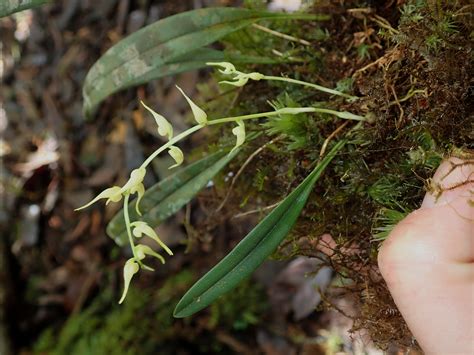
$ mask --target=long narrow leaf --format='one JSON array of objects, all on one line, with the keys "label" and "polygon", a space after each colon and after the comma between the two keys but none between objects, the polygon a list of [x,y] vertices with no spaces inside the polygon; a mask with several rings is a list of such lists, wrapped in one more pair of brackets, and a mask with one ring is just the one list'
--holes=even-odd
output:
[{"label": "long narrow leaf", "polygon": [[[146,222],[152,226],[156,226],[169,217],[174,214],[183,206],[187,203],[237,154],[237,150],[230,154],[220,151],[204,158],[187,166],[148,189],[140,203],[141,210],[144,212],[143,216],[138,216],[135,210],[136,199],[129,207],[129,214],[132,220],[141,220]],[[123,209],[111,220],[107,227],[107,234],[120,246],[126,244],[127,240],[126,227],[124,221]]]},{"label": "long narrow leaf", "polygon": [[297,188],[293,191],[265,218],[222,260],[196,283],[183,297],[179,302],[174,311],[174,316],[178,318],[187,317],[208,306],[217,298],[235,287],[244,279],[250,276],[252,272],[260,266],[267,257],[273,253],[292,228],[301,212],[314,185],[336,153],[344,146],[345,141],[340,141],[334,147]]},{"label": "long narrow leaf", "polygon": [[21,11],[28,9],[34,8],[52,1],[50,0],[18,0],[14,1],[10,0],[0,0],[0,18]]},{"label": "long narrow leaf", "polygon": [[236,8],[207,8],[181,13],[156,22],[136,32],[119,42],[107,51],[92,67],[86,77],[83,89],[84,109],[86,116],[90,116],[95,110],[98,104],[110,95],[122,89],[147,81],[150,71],[156,77],[156,71],[164,66],[174,64],[176,59],[193,52],[216,41],[221,38],[250,24],[262,18],[270,18],[275,19],[284,18],[325,19],[321,16],[300,14],[296,15],[258,11]]}]

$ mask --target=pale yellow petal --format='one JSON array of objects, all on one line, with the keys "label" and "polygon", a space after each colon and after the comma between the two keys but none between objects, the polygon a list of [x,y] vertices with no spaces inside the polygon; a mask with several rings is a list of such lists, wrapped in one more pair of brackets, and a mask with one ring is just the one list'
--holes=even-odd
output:
[{"label": "pale yellow petal", "polygon": [[248,81],[248,77],[235,77],[234,80],[236,81],[221,81],[218,83],[222,84],[226,84],[238,87],[241,87],[245,85]]},{"label": "pale yellow petal", "polygon": [[90,206],[96,202],[101,199],[107,199],[113,202],[117,202],[121,200],[122,195],[121,194],[121,188],[117,186],[113,186],[113,187],[108,188],[103,191],[91,201],[85,205],[74,210],[76,211],[81,210]]},{"label": "pale yellow petal", "polygon": [[124,300],[128,292],[129,287],[132,279],[134,275],[138,272],[139,268],[139,266],[133,258],[131,259],[130,259],[125,263],[123,275],[124,277],[124,289],[121,297],[119,301],[120,305]]},{"label": "pale yellow petal", "polygon": [[215,66],[223,68],[218,70],[223,74],[231,74],[235,72],[236,72],[235,66],[231,63],[227,62],[207,62],[206,65],[213,66]]},{"label": "pale yellow petal", "polygon": [[139,205],[142,198],[144,196],[145,190],[143,183],[139,183],[130,189],[130,194],[138,193],[137,194],[137,200],[135,204],[135,208],[138,215],[141,216],[142,214],[139,208]]},{"label": "pale yellow petal", "polygon": [[171,169],[179,166],[183,163],[184,159],[184,157],[183,152],[179,148],[175,146],[171,146],[168,152],[173,159],[175,160],[176,164],[173,165],[168,168]]},{"label": "pale yellow petal", "polygon": [[140,101],[143,106],[152,114],[155,120],[158,127],[158,133],[162,136],[168,136],[169,141],[173,136],[173,127],[165,117],[159,114],[146,105],[143,101]]},{"label": "pale yellow petal", "polygon": [[245,129],[245,125],[243,121],[241,120],[235,122],[238,124],[238,125],[232,129],[232,133],[236,136],[236,143],[233,149],[231,150],[233,151],[239,147],[245,142],[246,134]]},{"label": "pale yellow petal", "polygon": [[136,222],[134,222],[130,225],[134,226],[133,235],[139,238],[140,237],[144,234],[158,243],[169,255],[173,255],[173,253],[166,245],[158,236],[154,229],[144,222],[140,221]]},{"label": "pale yellow petal", "polygon": [[131,189],[134,188],[143,182],[144,177],[146,174],[146,169],[144,168],[138,168],[136,169],[135,169],[131,172],[129,180],[126,183],[122,188],[121,191],[122,193],[126,192],[130,192]]},{"label": "pale yellow petal", "polygon": [[204,110],[203,110],[194,103],[184,92],[180,87],[176,85],[176,86],[185,98],[190,106],[193,113],[193,115],[198,124],[205,125],[207,122],[207,115]]},{"label": "pale yellow petal", "polygon": [[140,244],[135,246],[135,252],[140,261],[144,259],[146,255],[152,256],[160,260],[163,264],[165,263],[165,259],[163,257],[148,246]]}]

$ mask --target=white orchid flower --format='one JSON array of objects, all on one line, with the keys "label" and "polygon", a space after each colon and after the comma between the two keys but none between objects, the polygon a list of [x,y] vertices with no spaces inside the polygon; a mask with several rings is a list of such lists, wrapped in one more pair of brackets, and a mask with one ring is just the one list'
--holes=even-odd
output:
[{"label": "white orchid flower", "polygon": [[76,211],[81,210],[90,206],[99,200],[102,199],[106,198],[107,199],[106,204],[110,202],[118,202],[121,200],[122,196],[121,187],[115,186],[108,188],[103,191],[91,201],[85,205],[74,210]]},{"label": "white orchid flower", "polygon": [[152,114],[155,120],[158,127],[158,131],[159,135],[164,136],[168,136],[168,140],[172,139],[173,135],[173,127],[165,117],[159,114],[149,107],[142,101],[140,101],[143,106]]},{"label": "white orchid flower", "polygon": [[124,283],[124,289],[121,297],[119,301],[120,305],[124,300],[128,292],[129,287],[132,279],[135,274],[139,271],[139,266],[137,262],[136,262],[134,258],[131,258],[125,263],[123,271]]},{"label": "white orchid flower", "polygon": [[137,187],[137,185],[142,184],[144,177],[146,174],[146,170],[147,169],[139,167],[141,168],[134,169],[130,174],[130,178],[129,179],[121,189],[121,192],[124,193],[128,192],[131,193],[131,191],[130,190]]},{"label": "white orchid flower", "polygon": [[205,125],[207,122],[207,115],[204,110],[203,110],[194,103],[184,92],[180,87],[176,85],[177,89],[180,91],[187,101],[190,106],[193,113],[193,115],[198,124]]},{"label": "white orchid flower", "polygon": [[173,158],[176,163],[168,168],[171,169],[172,169],[179,166],[183,163],[184,159],[184,156],[182,150],[175,146],[170,146],[168,151],[169,155]]},{"label": "white orchid flower", "polygon": [[137,238],[141,238],[144,234],[145,235],[157,242],[169,255],[173,255],[173,253],[161,240],[156,233],[154,229],[149,226],[146,222],[141,221],[137,221],[130,224],[133,228],[134,226],[132,234]]}]

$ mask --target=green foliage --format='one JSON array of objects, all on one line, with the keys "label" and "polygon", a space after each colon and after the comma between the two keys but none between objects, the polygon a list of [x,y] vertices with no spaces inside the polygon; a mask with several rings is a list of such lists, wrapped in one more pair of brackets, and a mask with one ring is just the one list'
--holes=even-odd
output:
[{"label": "green foliage", "polygon": [[0,0],[0,18],[10,15],[17,12],[25,10],[34,8],[48,3],[53,0],[19,0],[15,1],[7,0]]},{"label": "green foliage", "polygon": [[194,285],[183,297],[175,308],[174,316],[180,318],[189,316],[206,307],[219,297],[233,289],[242,281],[250,276],[263,262],[266,258],[274,252],[293,227],[305,204],[314,185],[339,150],[345,145],[346,141],[340,141],[333,148],[317,165],[299,186],[294,190],[237,245],[232,251]]},{"label": "green foliage", "polygon": [[[140,217],[135,210],[136,199],[129,207],[129,213],[135,221],[139,219],[146,222],[152,226],[156,226],[175,213],[193,198],[239,151],[235,151],[231,154],[221,151],[215,153],[207,156],[196,162],[185,167],[148,189],[145,193],[141,203],[142,208],[146,212]],[[107,228],[108,235],[119,245],[124,245],[127,241],[126,225],[124,221],[122,210],[112,219]]]}]

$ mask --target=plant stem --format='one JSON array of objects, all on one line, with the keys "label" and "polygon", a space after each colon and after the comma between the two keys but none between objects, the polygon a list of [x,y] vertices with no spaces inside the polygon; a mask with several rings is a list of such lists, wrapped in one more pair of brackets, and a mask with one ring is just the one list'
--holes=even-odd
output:
[{"label": "plant stem", "polygon": [[145,160],[141,166],[141,168],[146,168],[156,156],[157,156],[163,151],[181,140],[191,134],[199,130],[205,126],[200,124],[199,124],[195,126],[194,126],[183,132],[174,137],[165,144],[159,148],[154,152]]},{"label": "plant stem", "polygon": [[[290,113],[284,111],[288,109],[283,108],[275,111],[266,112],[239,116],[234,116],[217,119],[209,121],[208,120],[208,125],[212,125],[230,122],[234,122],[238,120],[243,120],[273,116],[286,113]],[[312,107],[305,107],[301,108],[296,108],[300,111],[297,113],[310,112],[315,112],[315,109]]]},{"label": "plant stem", "polygon": [[295,84],[311,87],[323,92],[329,93],[330,94],[344,97],[350,99],[358,99],[358,97],[343,93],[339,91],[332,89],[327,88],[316,84],[310,83],[303,81],[289,78],[274,76],[265,76],[264,75],[263,80],[267,80],[282,81]]},{"label": "plant stem", "polygon": [[125,223],[130,245],[131,247],[134,259],[140,264],[140,262],[136,256],[135,249],[135,247],[131,231],[130,220],[128,208],[129,198],[129,193],[126,193],[124,197],[124,206],[123,211],[124,209],[124,217]]},{"label": "plant stem", "polygon": [[315,110],[312,112],[318,112],[331,114],[343,119],[346,119],[358,121],[366,121],[366,118],[362,116],[356,115],[346,111],[337,111],[329,109],[321,108],[312,108]]},{"label": "plant stem", "polygon": [[155,158],[162,152],[181,140],[193,133],[198,131],[208,125],[214,125],[226,123],[259,118],[279,115],[282,114],[292,114],[316,112],[326,113],[334,115],[340,118],[359,121],[365,121],[364,117],[345,111],[342,112],[329,109],[312,107],[302,107],[300,108],[284,108],[273,111],[237,116],[233,116],[210,120],[205,125],[199,124],[190,128],[174,137],[165,144],[152,153],[142,164],[140,168],[146,168],[151,162]]}]

